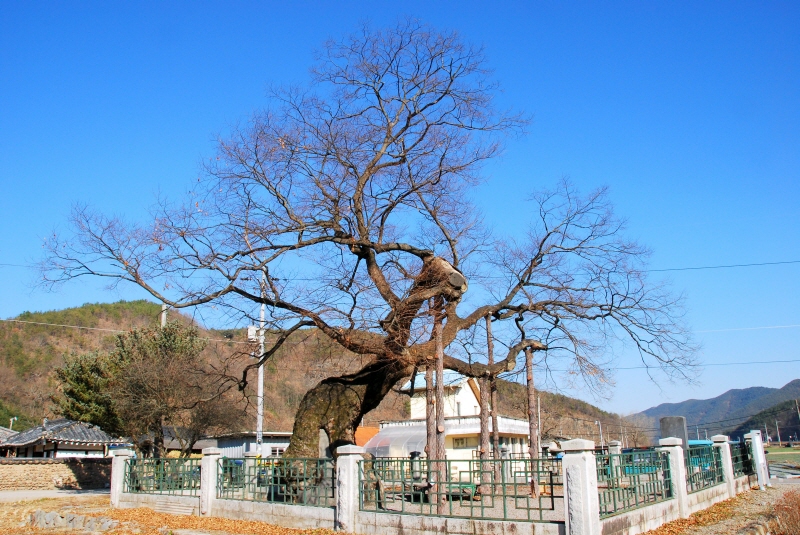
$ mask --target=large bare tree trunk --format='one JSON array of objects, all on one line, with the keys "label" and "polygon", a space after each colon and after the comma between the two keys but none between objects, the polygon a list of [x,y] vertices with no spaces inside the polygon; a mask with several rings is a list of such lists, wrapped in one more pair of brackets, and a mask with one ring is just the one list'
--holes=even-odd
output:
[{"label": "large bare tree trunk", "polygon": [[426,365],[425,375],[426,381],[426,446],[425,448],[427,460],[435,459],[437,455],[436,448],[436,412],[434,388],[434,363],[430,359]]},{"label": "large bare tree trunk", "polygon": [[436,352],[436,437],[437,459],[444,460],[446,455],[445,444],[445,420],[444,385],[443,347],[442,342],[442,319],[439,315],[435,326]]},{"label": "large bare tree trunk", "polygon": [[[497,416],[496,393],[496,379],[494,375],[490,375],[489,379],[490,387],[490,409],[492,432],[493,459],[500,459],[499,442],[499,432]],[[491,317],[487,315],[485,318],[487,335],[487,355],[489,367],[494,364],[493,343],[493,339],[491,323]]]},{"label": "large bare tree trunk", "polygon": [[536,398],[536,394],[533,376],[533,350],[528,346],[525,350],[525,364],[526,368],[528,417],[529,429],[529,454],[532,461],[531,469],[533,473],[531,481],[531,491],[534,498],[538,497],[539,492],[538,475],[539,438],[538,433],[538,421],[535,404]]},{"label": "large bare tree trunk", "polygon": [[369,364],[355,373],[323,380],[306,393],[297,412],[290,445],[283,456],[290,457],[308,457],[315,458],[319,456],[319,431],[323,429],[329,438],[330,450],[334,453],[339,446],[355,443],[355,431],[365,414],[377,407],[381,401],[395,384],[412,373],[414,367],[403,364],[394,359],[390,360],[379,359]]},{"label": "large bare tree trunk", "polygon": [[[483,461],[490,458],[489,413],[489,406],[490,390],[488,378],[483,376],[479,379],[480,397],[480,442],[479,449],[480,457]],[[481,463],[481,494],[485,494],[489,492],[489,485],[491,481],[491,467],[490,463]]]},{"label": "large bare tree trunk", "polygon": [[[445,443],[445,416],[444,393],[444,370],[443,361],[442,324],[443,318],[438,306],[435,317],[434,332],[436,351],[436,459],[439,461],[434,468],[437,483],[441,486],[446,477],[446,463],[443,462],[446,456]],[[437,511],[440,515],[444,512],[443,508],[444,494],[435,494],[437,501]]]}]

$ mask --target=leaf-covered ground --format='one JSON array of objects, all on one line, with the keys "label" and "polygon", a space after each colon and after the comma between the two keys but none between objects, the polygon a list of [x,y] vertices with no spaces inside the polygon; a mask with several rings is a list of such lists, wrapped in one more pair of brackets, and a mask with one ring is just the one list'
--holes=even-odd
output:
[{"label": "leaf-covered ground", "polygon": [[774,486],[763,491],[755,490],[740,494],[734,498],[719,503],[707,509],[698,512],[685,519],[673,521],[647,533],[644,535],[722,535],[733,534],[749,526],[761,521],[766,521],[774,504],[789,490],[800,488],[796,480],[789,482],[772,481]]},{"label": "leaf-covered ground", "polygon": [[39,509],[47,512],[54,511],[62,514],[70,512],[87,516],[108,517],[120,521],[120,526],[116,529],[105,532],[111,535],[165,535],[178,530],[189,530],[217,535],[335,535],[332,530],[300,530],[281,527],[261,522],[244,521],[163,514],[146,508],[130,509],[111,509],[108,504],[108,496],[83,497],[76,496],[67,498],[47,499],[20,502],[0,503],[0,535],[34,534],[58,535],[76,532],[72,531],[51,529],[44,530],[21,525],[28,520],[30,514]]}]

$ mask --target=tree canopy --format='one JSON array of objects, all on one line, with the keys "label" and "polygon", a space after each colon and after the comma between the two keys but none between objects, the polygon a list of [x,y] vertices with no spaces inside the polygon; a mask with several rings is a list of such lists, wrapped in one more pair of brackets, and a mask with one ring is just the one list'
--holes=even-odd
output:
[{"label": "tree canopy", "polygon": [[[692,363],[693,347],[682,319],[681,299],[664,286],[647,280],[647,249],[623,237],[623,222],[615,216],[604,188],[582,196],[566,181],[530,196],[532,220],[510,213],[507,222],[528,232],[508,237],[484,226],[479,207],[471,202],[471,190],[482,179],[482,164],[500,153],[505,136],[523,131],[525,116],[496,109],[496,88],[482,50],[466,43],[456,34],[437,31],[411,20],[387,29],[366,28],[351,36],[324,44],[307,87],[275,88],[267,107],[223,139],[187,203],[160,205],[150,225],[132,224],[79,207],[72,216],[74,234],[51,238],[43,275],[49,284],[89,275],[134,283],[175,309],[213,304],[241,317],[252,316],[255,304],[267,305],[269,329],[281,333],[261,357],[263,362],[297,329],[313,325],[344,350],[369,357],[369,363],[356,373],[325,379],[306,396],[298,412],[290,454],[316,456],[319,429],[325,429],[333,446],[353,441],[353,432],[364,414],[376,406],[391,388],[426,364],[434,353],[432,314],[442,314],[445,367],[475,378],[515,370],[522,349],[537,350],[537,366],[546,369],[554,360],[596,388],[608,379],[604,368],[613,346],[623,339],[632,344],[648,367],[681,374]],[[476,335],[488,315],[495,325],[494,334],[507,351],[488,367]]]},{"label": "tree canopy", "polygon": [[165,430],[177,441],[184,455],[190,454],[195,443],[207,432],[234,430],[242,418],[241,398],[235,400],[225,394],[225,379],[210,362],[204,351],[207,342],[200,338],[196,329],[171,320],[162,328],[135,329],[117,336],[114,350],[108,353],[95,352],[67,357],[63,366],[55,371],[60,387],[60,395],[53,397],[57,412],[68,418],[91,423],[114,435],[131,437],[140,447],[146,444],[158,457],[164,453]]}]

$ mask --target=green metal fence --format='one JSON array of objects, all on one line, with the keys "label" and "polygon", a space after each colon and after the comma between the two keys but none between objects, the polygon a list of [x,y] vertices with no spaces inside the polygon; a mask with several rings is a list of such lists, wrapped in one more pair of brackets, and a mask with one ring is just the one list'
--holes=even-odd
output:
[{"label": "green metal fence", "polygon": [[669,465],[669,453],[665,451],[641,450],[633,452],[618,454],[602,454],[596,456],[600,513],[600,517],[603,518],[633,509],[673,498],[672,480]]},{"label": "green metal fence", "polygon": [[723,483],[724,476],[719,448],[709,445],[704,446],[695,446],[689,447],[686,451],[685,461],[687,476],[687,489],[690,494]]},{"label": "green metal fence", "polygon": [[219,460],[217,491],[217,498],[328,507],[335,506],[335,465],[333,459],[301,458],[248,458],[244,459],[224,458]]},{"label": "green metal fence", "polygon": [[195,496],[200,495],[200,459],[188,458],[148,458],[146,459],[127,459],[126,464],[124,482],[125,492],[136,493],[163,494]]},{"label": "green metal fence", "polygon": [[446,516],[450,517],[526,521],[563,521],[563,490],[560,460],[552,459],[449,460],[405,459],[392,459],[362,460],[359,465],[360,510],[399,514]]},{"label": "green metal fence", "polygon": [[738,477],[755,474],[755,470],[753,462],[750,444],[745,442],[739,442],[730,445],[734,476]]}]

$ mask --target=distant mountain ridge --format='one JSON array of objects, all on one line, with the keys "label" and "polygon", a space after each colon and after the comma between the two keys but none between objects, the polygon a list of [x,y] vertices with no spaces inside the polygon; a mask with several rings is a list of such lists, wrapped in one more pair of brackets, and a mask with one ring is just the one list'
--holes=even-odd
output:
[{"label": "distant mountain ridge", "polygon": [[785,441],[797,441],[800,436],[800,413],[797,409],[794,398],[777,404],[754,415],[727,433],[733,438],[740,438],[751,430],[758,429],[765,433],[774,441],[780,440]]},{"label": "distant mountain ridge", "polygon": [[638,414],[652,418],[657,422],[662,416],[686,416],[688,427],[716,422],[720,423],[714,430],[725,430],[737,428],[746,418],[786,401],[800,398],[800,379],[795,379],[780,388],[756,387],[741,389],[732,389],[714,398],[702,400],[692,399],[677,403],[665,403],[648,409]]}]

